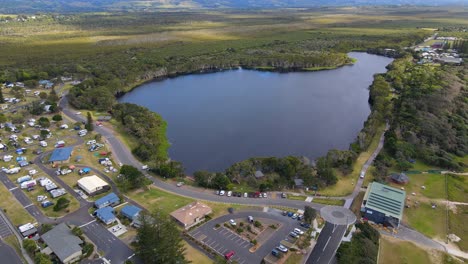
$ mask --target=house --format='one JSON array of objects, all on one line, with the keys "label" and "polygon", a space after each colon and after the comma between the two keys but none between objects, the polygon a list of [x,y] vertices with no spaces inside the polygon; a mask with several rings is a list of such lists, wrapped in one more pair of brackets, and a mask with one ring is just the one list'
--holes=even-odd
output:
[{"label": "house", "polygon": [[56,255],[59,260],[64,264],[73,263],[77,261],[81,258],[82,254],[82,250],[81,246],[83,242],[80,238],[74,235],[70,229],[65,223],[61,223],[49,231],[42,235],[42,239],[47,246],[46,248],[41,251],[41,252],[49,255],[52,254]]},{"label": "house", "polygon": [[255,178],[259,179],[260,178],[264,177],[264,173],[263,175],[262,171],[258,170],[255,172]]},{"label": "house", "polygon": [[116,217],[113,212],[114,212],[114,209],[112,207],[106,206],[107,207],[100,208],[94,212],[95,216],[101,221],[107,225],[108,225],[116,221]]},{"label": "house", "polygon": [[94,202],[94,206],[97,208],[102,208],[108,206],[114,206],[120,204],[120,198],[114,193],[110,193],[105,196],[99,199]]},{"label": "house", "polygon": [[212,213],[212,209],[208,206],[200,202],[196,201],[174,211],[170,214],[178,223],[186,229],[188,229],[204,220],[205,216]]},{"label": "house", "polygon": [[295,180],[294,178],[295,187],[298,188],[303,188],[304,183],[303,179],[296,178]]},{"label": "house", "polygon": [[84,177],[77,181],[79,187],[89,195],[91,196],[108,191],[109,189],[110,191],[110,186],[103,180],[97,176],[93,175],[91,176]]},{"label": "house", "polygon": [[18,227],[18,229],[23,237],[25,238],[29,238],[35,235],[36,234],[38,230],[37,229],[33,224],[29,223],[22,225]]},{"label": "house", "polygon": [[52,163],[56,164],[58,163],[60,164],[67,163],[69,162],[73,151],[73,147],[66,147],[62,148],[58,148],[53,150],[51,157],[50,155],[49,162]]},{"label": "house", "polygon": [[122,208],[120,213],[125,217],[133,221],[138,218],[139,214],[142,210],[142,209],[136,206],[132,205],[127,205]]},{"label": "house", "polygon": [[394,182],[398,184],[406,184],[410,181],[409,180],[408,176],[404,173],[394,173],[390,175],[390,179]]},{"label": "house", "polygon": [[375,223],[393,227],[398,227],[402,218],[406,195],[405,191],[395,188],[376,182],[369,183],[369,185],[365,194],[361,208],[364,218]]}]

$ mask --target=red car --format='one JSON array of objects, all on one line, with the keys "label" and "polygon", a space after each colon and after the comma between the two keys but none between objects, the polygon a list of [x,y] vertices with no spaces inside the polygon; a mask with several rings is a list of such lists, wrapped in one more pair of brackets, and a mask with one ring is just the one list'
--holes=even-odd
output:
[{"label": "red car", "polygon": [[229,260],[234,256],[235,252],[231,250],[230,252],[229,250],[229,252],[225,254],[225,259],[228,260]]}]

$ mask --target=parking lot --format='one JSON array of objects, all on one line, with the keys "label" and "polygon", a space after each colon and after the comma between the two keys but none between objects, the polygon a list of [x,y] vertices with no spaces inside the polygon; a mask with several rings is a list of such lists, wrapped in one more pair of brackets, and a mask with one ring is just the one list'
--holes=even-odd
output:
[{"label": "parking lot", "polygon": [[[287,238],[289,233],[295,228],[300,228],[299,221],[292,219],[291,217],[283,216],[281,211],[274,209],[269,209],[267,212],[251,211],[240,212],[222,216],[212,220],[201,226],[189,232],[192,237],[208,246],[219,254],[223,256],[232,249],[235,253],[231,259],[239,263],[260,263],[264,257],[271,253],[271,250],[278,246],[281,241]],[[269,223],[276,222],[280,224],[279,228],[270,233],[261,243],[260,247],[254,252],[249,252],[253,244],[230,229],[222,225],[232,219],[247,219],[248,216],[252,216],[256,219],[267,219]],[[216,223],[221,226],[216,228]]]},{"label": "parking lot", "polygon": [[1,215],[0,218],[0,239],[7,237],[13,234],[11,230]]}]

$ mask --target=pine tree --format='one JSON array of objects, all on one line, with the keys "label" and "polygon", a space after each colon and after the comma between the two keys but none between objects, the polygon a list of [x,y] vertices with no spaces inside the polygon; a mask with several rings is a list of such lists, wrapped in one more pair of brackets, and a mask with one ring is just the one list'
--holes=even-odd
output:
[{"label": "pine tree", "polygon": [[89,131],[93,131],[94,129],[93,120],[90,112],[88,112],[87,115],[87,125],[86,123],[85,128]]}]

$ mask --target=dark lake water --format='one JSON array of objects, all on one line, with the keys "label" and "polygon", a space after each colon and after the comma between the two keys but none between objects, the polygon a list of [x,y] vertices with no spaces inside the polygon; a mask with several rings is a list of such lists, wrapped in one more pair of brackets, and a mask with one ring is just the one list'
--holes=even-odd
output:
[{"label": "dark lake water", "polygon": [[288,155],[305,156],[313,159],[325,154],[330,149],[348,149],[349,145],[357,136],[370,112],[368,101],[369,94],[368,87],[372,82],[374,74],[386,72],[385,68],[393,59],[370,54],[352,52],[350,56],[358,60],[354,65],[326,71],[312,72],[274,73],[240,69],[214,73],[189,75],[144,84],[120,98],[120,102],[129,102],[144,106],[160,114],[168,123],[167,135],[172,145],[169,151],[170,158],[183,162],[188,174],[198,170],[221,171],[234,163],[251,157],[268,156],[284,157]]}]

